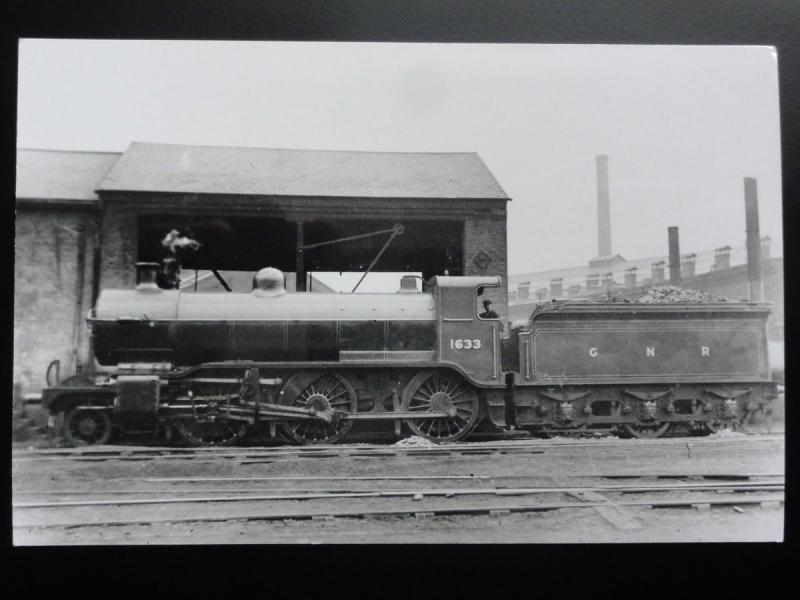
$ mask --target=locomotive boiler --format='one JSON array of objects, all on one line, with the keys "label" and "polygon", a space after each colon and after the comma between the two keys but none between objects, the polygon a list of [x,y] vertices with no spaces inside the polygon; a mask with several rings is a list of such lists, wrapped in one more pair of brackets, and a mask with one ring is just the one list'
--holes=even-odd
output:
[{"label": "locomotive boiler", "polygon": [[79,375],[43,391],[43,403],[53,415],[63,413],[65,437],[74,444],[106,443],[116,432],[147,432],[172,437],[176,432],[191,445],[233,444],[255,425],[269,436],[300,444],[338,441],[346,436],[356,421],[389,422],[398,436],[405,430],[438,442],[463,439],[483,420],[502,428],[510,425],[545,433],[604,429],[634,436],[660,436],[668,431],[703,432],[741,422],[755,411],[765,411],[776,394],[767,362],[766,324],[770,306],[758,303],[681,304],[655,305],[561,302],[539,307],[525,324],[503,340],[500,319],[480,317],[481,304],[501,282],[499,277],[432,276],[420,292],[402,288],[395,294],[287,294],[281,271],[269,268],[258,271],[252,293],[185,293],[156,286],[157,264],[140,263],[136,290],[103,290],[89,318],[98,371]]}]

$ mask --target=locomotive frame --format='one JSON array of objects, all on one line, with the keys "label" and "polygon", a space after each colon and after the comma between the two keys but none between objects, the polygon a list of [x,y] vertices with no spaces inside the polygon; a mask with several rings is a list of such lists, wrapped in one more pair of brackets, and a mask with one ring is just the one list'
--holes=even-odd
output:
[{"label": "locomotive frame", "polygon": [[[404,428],[438,443],[463,439],[485,418],[497,427],[515,426],[547,434],[607,429],[638,437],[655,437],[672,430],[701,433],[740,423],[756,411],[768,412],[777,391],[767,369],[765,324],[770,307],[759,303],[644,305],[563,302],[537,308],[525,328],[513,330],[509,339],[501,339],[501,321],[479,317],[477,307],[484,290],[501,285],[500,277],[433,277],[420,293],[334,295],[265,293],[237,294],[238,309],[228,295],[194,294],[192,299],[155,287],[153,266],[140,264],[140,282],[135,291],[106,291],[89,317],[98,354],[109,370],[78,375],[43,391],[43,404],[53,415],[64,413],[64,436],[73,444],[106,443],[116,431],[162,433],[169,439],[175,431],[192,445],[224,445],[236,442],[255,424],[265,423],[270,437],[293,443],[332,443],[345,438],[356,421],[392,422],[397,436]],[[697,338],[705,328],[708,338]]]}]

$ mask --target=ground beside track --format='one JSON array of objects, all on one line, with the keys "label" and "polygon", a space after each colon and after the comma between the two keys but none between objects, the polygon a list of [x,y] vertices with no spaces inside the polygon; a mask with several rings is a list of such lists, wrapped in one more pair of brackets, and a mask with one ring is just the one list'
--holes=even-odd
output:
[{"label": "ground beside track", "polygon": [[[113,505],[14,509],[14,541],[16,545],[103,544],[310,543],[496,543],[774,541],[782,540],[783,504],[776,504],[685,508],[613,507],[614,502],[650,496],[602,493],[612,504],[608,509],[574,508],[538,512],[435,516],[413,515],[439,509],[469,505],[511,506],[545,500],[513,496],[468,496],[378,497],[270,500],[179,504]],[[639,440],[568,444],[553,440],[536,440],[534,452],[518,454],[455,455],[335,456],[315,458],[288,453],[264,454],[255,460],[218,456],[163,460],[107,460],[92,462],[64,458],[44,460],[18,447],[12,456],[13,502],[153,499],[306,493],[310,491],[363,490],[371,491],[541,486],[605,485],[621,482],[664,483],[656,475],[777,474],[784,473],[784,444],[782,436],[752,435],[644,441]],[[317,520],[247,520],[243,517],[307,511],[368,511],[375,508],[409,512],[406,516],[379,516]],[[57,524],[168,520],[160,523],[69,527],[52,526]],[[460,480],[359,480],[355,477],[464,477]],[[576,502],[575,496],[560,494],[546,500]],[[335,479],[270,479],[278,477],[327,477]],[[607,479],[605,475],[640,477],[636,479]],[[193,522],[168,522],[172,519],[196,518]],[[678,497],[670,491],[657,498]],[[344,451],[356,446],[339,445]],[[118,452],[119,446],[105,448]]]}]

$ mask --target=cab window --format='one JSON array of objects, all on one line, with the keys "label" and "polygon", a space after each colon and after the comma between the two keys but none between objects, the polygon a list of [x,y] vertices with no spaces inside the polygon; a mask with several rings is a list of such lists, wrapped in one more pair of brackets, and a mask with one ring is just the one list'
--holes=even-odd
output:
[{"label": "cab window", "polygon": [[476,293],[476,312],[479,319],[486,320],[499,320],[500,318],[494,305],[491,292],[493,288],[478,287]]}]

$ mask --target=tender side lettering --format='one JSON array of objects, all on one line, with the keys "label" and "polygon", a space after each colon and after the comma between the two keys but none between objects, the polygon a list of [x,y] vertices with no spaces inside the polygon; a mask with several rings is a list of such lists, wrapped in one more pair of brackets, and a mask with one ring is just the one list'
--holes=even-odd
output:
[{"label": "tender side lettering", "polygon": [[[649,346],[645,347],[645,357],[655,357],[655,346]],[[703,357],[710,357],[710,347],[706,346],[701,346],[700,350]],[[593,358],[598,356],[599,352],[597,347],[591,347],[588,351],[589,356]],[[452,339],[451,341],[451,348],[452,346]]]}]

